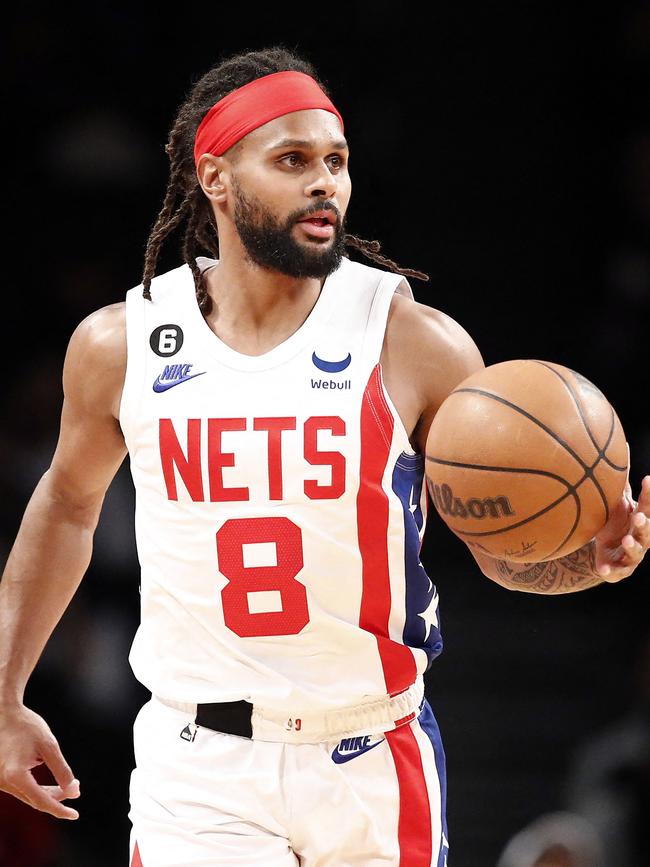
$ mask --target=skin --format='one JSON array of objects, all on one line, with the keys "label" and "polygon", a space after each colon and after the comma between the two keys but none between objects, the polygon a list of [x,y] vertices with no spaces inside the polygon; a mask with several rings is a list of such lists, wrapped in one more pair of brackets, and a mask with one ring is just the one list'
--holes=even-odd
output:
[{"label": "skin", "polygon": [[[64,402],[58,443],[50,466],[38,484],[28,504],[0,586],[0,787],[36,808],[61,818],[77,819],[77,811],[61,802],[79,796],[79,785],[46,722],[23,704],[24,689],[47,641],[74,594],[91,560],[92,540],[106,490],[127,453],[118,420],[126,361],[125,308],[123,302],[98,310],[82,321],[70,339],[63,370]],[[321,109],[295,112],[276,119],[247,135],[236,149],[236,159],[202,155],[196,175],[216,215],[220,241],[220,262],[208,275],[208,289],[215,302],[206,322],[223,341],[242,354],[261,355],[289,337],[305,320],[317,300],[323,279],[296,278],[258,267],[248,258],[233,223],[233,179],[282,219],[299,209],[314,210],[319,203],[332,203],[343,217],[350,201],[351,185],[340,127],[334,115]],[[416,302],[405,279],[391,302],[381,362],[385,385],[416,451],[425,452],[428,429],[440,404],[460,381],[485,365],[475,344],[462,326],[440,311]],[[646,476],[638,504],[627,494],[604,531],[573,560],[553,561],[562,576],[555,590],[524,574],[531,564],[502,563],[472,552],[484,574],[506,587],[535,592],[565,592],[627,577],[639,563],[650,542],[650,478]],[[30,769],[45,762],[58,783],[54,786],[37,785]],[[311,238],[296,224],[291,230],[301,245],[331,244],[331,240]],[[299,147],[272,147],[283,138],[307,142]]]}]

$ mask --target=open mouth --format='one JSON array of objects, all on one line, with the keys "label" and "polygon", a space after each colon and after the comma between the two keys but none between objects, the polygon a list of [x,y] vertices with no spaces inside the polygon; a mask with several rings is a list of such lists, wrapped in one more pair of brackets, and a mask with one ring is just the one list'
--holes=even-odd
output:
[{"label": "open mouth", "polygon": [[300,222],[306,222],[311,223],[314,225],[320,226],[331,225],[329,221],[325,218],[321,217],[317,217],[313,218],[309,218]]},{"label": "open mouth", "polygon": [[335,226],[325,218],[317,217],[299,221],[298,225],[302,227],[304,232],[311,237],[328,238],[333,237]]}]

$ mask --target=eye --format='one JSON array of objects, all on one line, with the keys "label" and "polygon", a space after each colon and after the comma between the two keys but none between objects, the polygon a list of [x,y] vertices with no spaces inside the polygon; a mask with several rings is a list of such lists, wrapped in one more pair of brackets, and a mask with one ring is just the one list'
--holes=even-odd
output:
[{"label": "eye", "polygon": [[345,158],[340,155],[332,155],[330,159],[332,164],[333,168],[338,169],[344,167],[345,163]]},{"label": "eye", "polygon": [[289,166],[295,166],[299,165],[302,161],[301,156],[297,153],[294,152],[286,155],[281,158],[281,162],[288,161]]}]

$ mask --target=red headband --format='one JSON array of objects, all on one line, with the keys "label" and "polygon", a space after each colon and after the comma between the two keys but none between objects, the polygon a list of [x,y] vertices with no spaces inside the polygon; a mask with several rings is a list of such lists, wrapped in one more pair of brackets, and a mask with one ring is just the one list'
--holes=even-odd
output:
[{"label": "red headband", "polygon": [[203,118],[197,130],[194,151],[195,165],[203,153],[220,155],[251,131],[279,116],[299,110],[321,108],[334,113],[339,119],[343,131],[342,117],[318,84],[311,76],[295,71],[282,71],[258,78],[231,92],[213,106]]}]

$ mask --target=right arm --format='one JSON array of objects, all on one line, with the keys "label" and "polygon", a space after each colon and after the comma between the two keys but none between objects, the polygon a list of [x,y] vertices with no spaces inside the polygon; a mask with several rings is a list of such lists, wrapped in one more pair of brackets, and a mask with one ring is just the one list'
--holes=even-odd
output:
[{"label": "right arm", "polygon": [[[50,467],[38,483],[26,509],[0,584],[0,788],[41,810],[61,818],[77,818],[77,812],[59,803],[64,797],[75,797],[74,777],[45,721],[22,704],[26,684],[49,638],[76,591],[88,567],[92,551],[92,540],[106,490],[126,455],[126,448],[118,421],[119,405],[126,367],[125,304],[115,304],[91,314],[76,329],[69,342],[63,373],[64,398],[59,438]],[[30,770],[43,762],[51,769],[58,786],[38,786]]]}]

